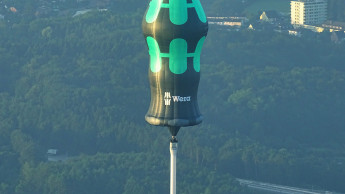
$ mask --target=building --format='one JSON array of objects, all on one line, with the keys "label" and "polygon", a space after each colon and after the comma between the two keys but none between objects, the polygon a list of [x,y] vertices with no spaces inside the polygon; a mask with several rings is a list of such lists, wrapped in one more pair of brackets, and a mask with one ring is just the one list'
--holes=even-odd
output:
[{"label": "building", "polygon": [[300,37],[302,36],[301,32],[296,30],[288,30],[288,34],[293,36]]},{"label": "building", "polygon": [[76,11],[76,13],[71,17],[74,17],[82,15],[87,13],[93,10],[89,9],[86,9],[84,10]]},{"label": "building", "polygon": [[265,22],[273,23],[279,20],[280,20],[281,16],[275,11],[264,11],[260,16],[260,21]]},{"label": "building", "polygon": [[208,21],[208,23],[212,25],[216,25],[230,27],[235,27],[239,28],[243,26],[243,24],[247,22],[249,20],[245,17],[207,17]]},{"label": "building", "polygon": [[294,25],[315,25],[322,24],[327,18],[327,0],[295,0],[291,1],[291,24]]},{"label": "building", "polygon": [[326,21],[326,22],[322,24],[322,27],[326,28],[330,30],[330,32],[335,31],[345,31],[345,22],[331,21]]},{"label": "building", "polygon": [[251,24],[248,26],[248,30],[255,30],[252,24]]},{"label": "building", "polygon": [[325,28],[319,26],[311,25],[301,25],[301,27],[305,29],[310,30],[317,33],[321,33],[325,31]]},{"label": "building", "polygon": [[47,150],[47,161],[52,162],[56,162],[67,161],[69,159],[68,154],[62,154],[58,151],[60,150],[54,149],[51,149]]}]

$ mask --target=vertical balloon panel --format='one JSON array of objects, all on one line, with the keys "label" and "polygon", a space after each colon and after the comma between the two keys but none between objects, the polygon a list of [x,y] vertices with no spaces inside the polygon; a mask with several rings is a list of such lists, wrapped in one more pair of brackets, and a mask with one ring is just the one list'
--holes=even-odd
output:
[{"label": "vertical balloon panel", "polygon": [[200,76],[200,57],[203,43],[207,34],[208,28],[207,20],[203,9],[199,0],[151,0],[148,8],[143,19],[142,26],[150,56],[149,77],[151,92],[151,100],[149,109],[145,117],[146,121],[153,125],[157,125],[175,127],[179,127],[196,125],[202,122],[202,116],[199,110],[197,99],[197,95]]}]

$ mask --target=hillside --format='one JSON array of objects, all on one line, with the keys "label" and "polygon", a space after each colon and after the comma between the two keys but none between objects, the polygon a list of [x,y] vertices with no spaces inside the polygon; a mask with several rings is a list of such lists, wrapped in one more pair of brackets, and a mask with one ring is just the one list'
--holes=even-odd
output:
[{"label": "hillside", "polygon": [[[40,19],[12,24],[4,21],[0,22],[0,193],[81,193],[163,193],[168,190],[169,167],[169,131],[163,128],[150,126],[143,121],[149,104],[149,88],[147,74],[149,58],[140,27],[143,11],[120,13],[110,10],[105,12],[94,11],[78,17],[63,17]],[[251,179],[280,184],[345,192],[345,179],[344,130],[345,91],[344,44],[335,45],[326,40],[324,34],[311,37],[299,38],[267,31],[247,31],[233,32],[217,30],[211,27],[202,54],[201,80],[199,92],[200,108],[205,117],[203,124],[195,127],[183,128],[179,134],[178,177],[179,193],[251,193],[234,181],[233,177]],[[72,157],[68,161],[57,163],[46,162],[46,151],[52,148],[58,149]]]},{"label": "hillside", "polygon": [[[113,10],[119,13],[142,12],[145,10],[150,0],[138,1],[140,0],[115,0],[111,1],[107,0],[71,0],[67,1],[63,0],[56,1],[42,0],[27,0],[23,2],[20,0],[2,0],[0,3],[0,16],[4,16],[4,20],[14,23],[21,21],[19,20],[30,21],[39,18],[70,16],[74,15],[77,11],[93,9],[106,9]],[[259,12],[270,10],[275,10],[288,15],[290,12],[290,0],[201,0],[202,3],[207,16],[246,16],[250,18],[256,17]],[[328,19],[336,21],[345,21],[345,5],[343,0],[328,0]],[[11,7],[16,9],[12,12]]]}]

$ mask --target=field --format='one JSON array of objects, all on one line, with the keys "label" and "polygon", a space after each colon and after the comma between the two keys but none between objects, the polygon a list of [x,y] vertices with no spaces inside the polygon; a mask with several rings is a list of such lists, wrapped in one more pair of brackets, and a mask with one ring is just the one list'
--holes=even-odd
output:
[{"label": "field", "polygon": [[245,12],[248,14],[257,14],[258,12],[270,10],[275,10],[279,12],[288,13],[290,12],[290,0],[256,0],[256,1],[246,8]]}]

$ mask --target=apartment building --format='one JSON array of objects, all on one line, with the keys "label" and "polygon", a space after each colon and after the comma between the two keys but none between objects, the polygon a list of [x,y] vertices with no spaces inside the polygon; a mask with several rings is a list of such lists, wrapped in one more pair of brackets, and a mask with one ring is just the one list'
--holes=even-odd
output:
[{"label": "apartment building", "polygon": [[314,25],[321,24],[325,21],[327,20],[327,0],[294,0],[292,1],[291,2],[291,24],[294,25]]}]

